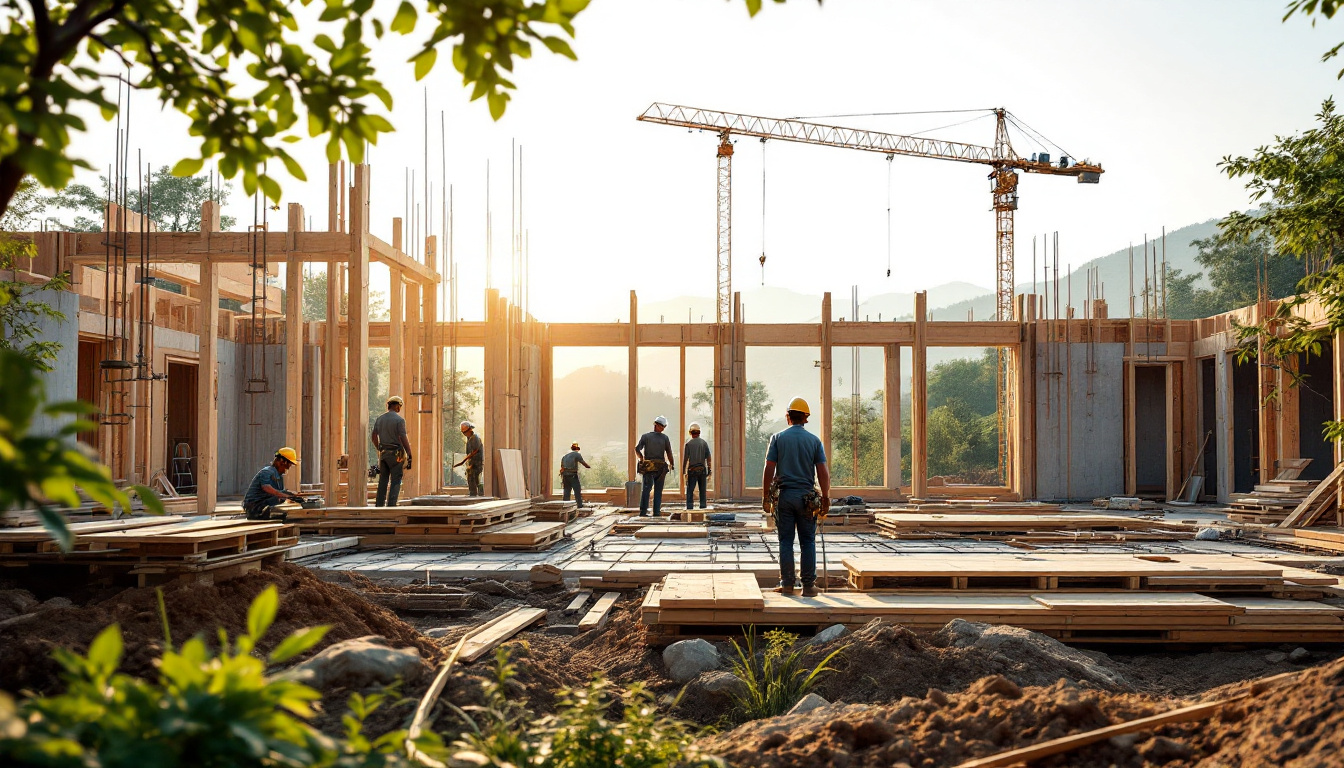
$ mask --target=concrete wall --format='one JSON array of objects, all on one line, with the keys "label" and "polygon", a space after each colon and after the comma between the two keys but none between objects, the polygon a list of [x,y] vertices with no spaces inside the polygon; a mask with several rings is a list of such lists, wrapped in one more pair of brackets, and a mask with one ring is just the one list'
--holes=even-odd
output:
[{"label": "concrete wall", "polygon": [[[220,443],[219,496],[243,494],[256,471],[268,464],[285,439],[285,345],[267,345],[263,362],[260,345],[248,350],[247,345],[224,341],[219,341],[219,425]],[[249,376],[267,379],[269,392],[262,394],[247,394]],[[287,475],[287,485],[297,488],[296,477]],[[255,369],[250,369],[247,359],[250,352]]]},{"label": "concrete wall", "polygon": [[[66,291],[42,291],[31,294],[31,299],[47,305],[64,314],[65,320],[38,318],[39,331],[33,341],[59,343],[60,347],[55,360],[49,363],[53,370],[42,375],[47,404],[75,400],[78,396],[78,320],[79,298],[76,294]],[[34,420],[32,430],[34,434],[51,434],[70,421],[72,416],[51,417],[39,413]]]},{"label": "concrete wall", "polygon": [[1036,458],[1037,498],[1085,500],[1101,496],[1118,495],[1124,493],[1124,449],[1123,438],[1124,408],[1123,385],[1125,344],[1092,344],[1094,372],[1089,373],[1088,345],[1079,343],[1069,345],[1040,343],[1036,350]]}]

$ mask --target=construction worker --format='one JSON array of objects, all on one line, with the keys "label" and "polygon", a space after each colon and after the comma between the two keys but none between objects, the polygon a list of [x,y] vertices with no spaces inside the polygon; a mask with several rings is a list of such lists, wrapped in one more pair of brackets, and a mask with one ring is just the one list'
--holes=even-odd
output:
[{"label": "construction worker", "polygon": [[705,510],[707,503],[706,496],[707,480],[712,471],[710,445],[700,437],[701,429],[699,423],[693,422],[689,426],[690,439],[683,446],[683,470],[686,480],[684,486],[686,490],[686,509],[692,509],[695,491],[698,486],[700,494],[700,508]]},{"label": "construction worker", "polygon": [[461,421],[460,429],[466,440],[466,446],[467,456],[453,467],[457,467],[467,463],[466,473],[470,497],[483,495],[481,479],[483,468],[483,441],[474,431],[474,424],[469,421]]},{"label": "construction worker", "polygon": [[[289,468],[300,463],[296,451],[290,447],[282,447],[276,452],[271,463],[260,470],[254,477],[244,497],[243,508],[248,520],[269,520],[272,516],[272,510],[285,501],[303,502],[303,498],[297,494],[286,491],[284,487],[283,476]],[[281,522],[285,521],[286,513],[279,509],[277,513]]]},{"label": "construction worker", "polygon": [[[824,448],[820,439],[804,429],[810,415],[810,408],[804,399],[796,397],[790,402],[786,414],[789,427],[773,436],[769,444],[763,476],[763,505],[768,513],[773,505],[778,534],[781,578],[778,589],[779,593],[791,595],[795,589],[793,542],[796,530],[801,552],[801,579],[804,597],[815,596],[817,516],[808,507],[808,497],[815,494],[814,477],[820,489],[820,504],[829,499],[830,481]],[[772,485],[779,483],[777,499],[771,505]]]},{"label": "construction worker", "polygon": [[669,421],[661,415],[654,420],[654,430],[643,434],[634,449],[638,460],[638,470],[642,477],[642,490],[640,516],[644,516],[649,511],[650,491],[654,495],[652,516],[656,517],[661,514],[662,495],[666,476],[669,471],[675,468],[674,456],[670,438],[664,433]]},{"label": "construction worker", "polygon": [[405,401],[399,396],[391,396],[386,402],[388,410],[376,419],[372,427],[371,438],[378,455],[378,483],[375,506],[397,507],[403,472],[412,468],[412,453],[407,433],[406,420],[400,415]]},{"label": "construction worker", "polygon": [[562,479],[564,491],[563,499],[568,502],[572,490],[578,507],[582,508],[583,504],[580,479],[578,469],[579,464],[586,468],[592,468],[581,455],[579,443],[575,442],[571,446],[571,451],[562,458],[560,473]]}]

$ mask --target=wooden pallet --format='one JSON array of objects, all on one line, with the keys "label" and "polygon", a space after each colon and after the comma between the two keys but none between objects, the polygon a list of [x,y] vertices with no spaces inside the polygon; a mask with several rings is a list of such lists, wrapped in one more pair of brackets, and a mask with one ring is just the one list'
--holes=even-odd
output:
[{"label": "wooden pallet", "polygon": [[650,524],[641,527],[634,531],[635,538],[656,538],[663,539],[708,538],[708,528],[704,525],[682,524]]}]

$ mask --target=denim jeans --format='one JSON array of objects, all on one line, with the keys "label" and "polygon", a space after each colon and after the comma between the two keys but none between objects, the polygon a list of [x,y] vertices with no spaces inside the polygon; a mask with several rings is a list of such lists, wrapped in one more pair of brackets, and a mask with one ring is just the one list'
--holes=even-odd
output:
[{"label": "denim jeans", "polygon": [[484,467],[467,464],[466,477],[470,496],[482,496],[483,494],[481,475]]},{"label": "denim jeans", "polygon": [[398,452],[394,450],[386,450],[379,453],[378,472],[378,482],[375,506],[380,507],[386,506],[397,507],[404,469],[404,462],[398,459]]},{"label": "denim jeans", "polygon": [[642,490],[640,514],[644,514],[649,511],[650,492],[653,491],[653,514],[656,516],[661,514],[662,497],[666,475],[665,470],[660,472],[642,473]]},{"label": "denim jeans", "polygon": [[583,503],[582,498],[581,483],[579,475],[576,473],[570,474],[565,472],[562,476],[564,491],[564,500],[568,502],[572,489],[577,505],[581,507]]},{"label": "denim jeans", "polygon": [[793,542],[796,530],[801,552],[801,580],[804,587],[813,585],[816,579],[816,541],[817,523],[815,517],[805,509],[802,491],[784,491],[780,494],[776,514],[776,520],[778,532],[781,586],[791,586],[795,584],[795,572]]},{"label": "denim jeans", "polygon": [[706,498],[707,480],[707,474],[703,473],[697,474],[688,474],[686,476],[686,509],[692,509],[696,488],[699,487],[700,499],[700,508],[705,510],[707,502]]}]

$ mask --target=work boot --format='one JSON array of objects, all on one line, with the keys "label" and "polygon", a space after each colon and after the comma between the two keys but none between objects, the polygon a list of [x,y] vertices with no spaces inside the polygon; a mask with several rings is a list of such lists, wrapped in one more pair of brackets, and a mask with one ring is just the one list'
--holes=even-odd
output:
[{"label": "work boot", "polygon": [[792,596],[795,592],[795,586],[792,584],[784,585],[786,584],[780,584],[775,589],[775,591],[782,595]]},{"label": "work boot", "polygon": [[807,584],[803,586],[802,595],[804,597],[816,597],[819,593],[814,584]]}]

